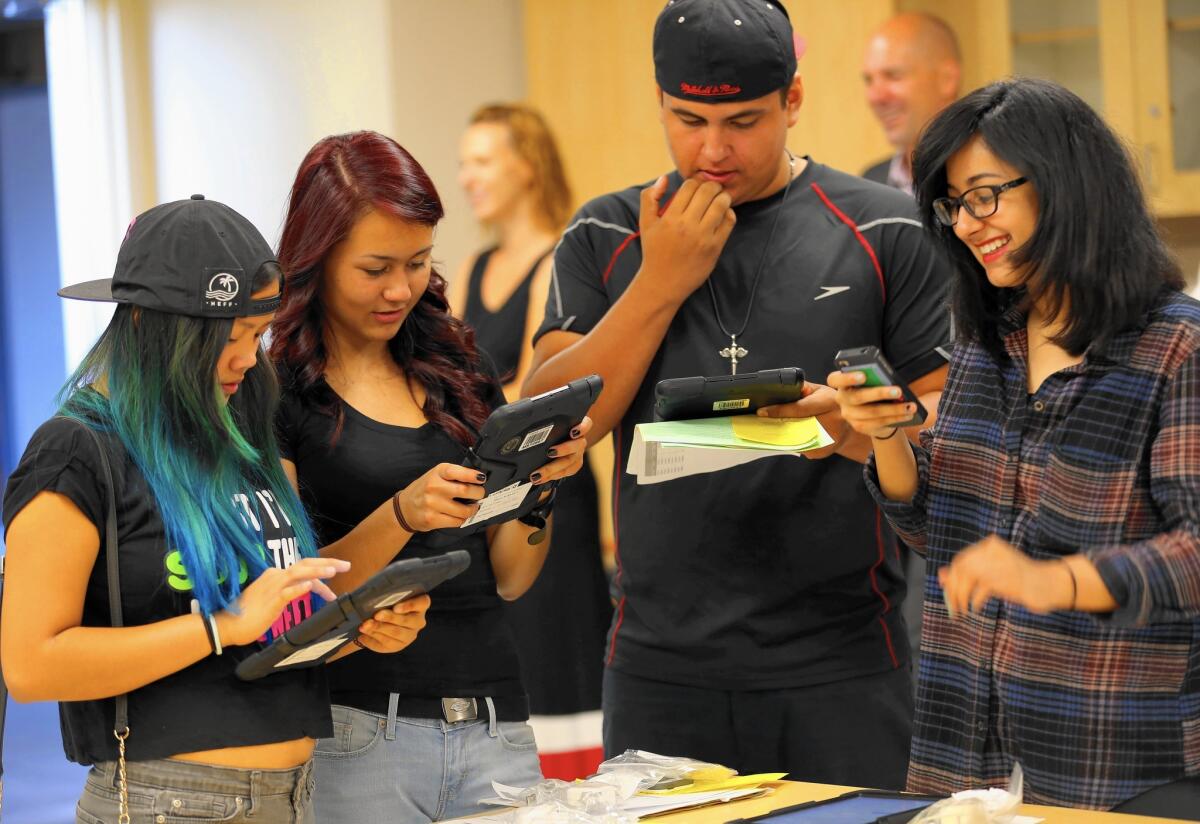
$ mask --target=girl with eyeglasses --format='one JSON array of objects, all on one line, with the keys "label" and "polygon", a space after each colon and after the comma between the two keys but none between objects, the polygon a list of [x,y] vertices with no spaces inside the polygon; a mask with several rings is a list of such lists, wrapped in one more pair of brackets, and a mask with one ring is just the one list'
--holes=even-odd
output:
[{"label": "girl with eyeglasses", "polygon": [[1182,279],[1151,218],[1131,162],[1114,132],[1078,96],[1048,81],[1018,79],[992,84],[949,106],[929,125],[914,154],[916,193],[924,223],[956,265],[953,306],[958,336],[936,424],[915,447],[893,427],[912,413],[891,387],[864,388],[861,372],[829,375],[847,422],[873,438],[874,453],[864,472],[868,485],[902,539],[929,557],[909,790],[938,793],[1006,784],[1016,761],[1023,766],[1025,801],[1102,809],[1197,772],[1200,739],[1200,304],[1181,293]]}]

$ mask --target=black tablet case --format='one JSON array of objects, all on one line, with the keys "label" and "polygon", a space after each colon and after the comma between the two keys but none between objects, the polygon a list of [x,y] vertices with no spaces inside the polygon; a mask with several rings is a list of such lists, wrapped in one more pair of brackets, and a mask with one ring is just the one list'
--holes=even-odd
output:
[{"label": "black tablet case", "polygon": [[[487,496],[515,484],[527,482],[533,472],[551,460],[547,455],[548,448],[567,439],[571,429],[580,423],[602,390],[603,382],[600,376],[594,374],[536,396],[519,400],[496,409],[485,422],[476,445],[464,463],[488,475],[483,487]],[[468,527],[436,530],[442,540],[464,537],[490,525],[521,517],[536,507],[544,486],[532,486],[517,508],[477,522]]]},{"label": "black tablet case", "polygon": [[684,420],[745,414],[753,414],[759,407],[799,400],[802,396],[804,381],[804,371],[797,367],[786,367],[736,375],[701,376],[665,379],[656,383],[654,415],[656,421]]},{"label": "black tablet case", "polygon": [[[412,558],[393,562],[352,592],[341,595],[335,601],[327,603],[312,616],[280,634],[268,645],[241,662],[236,669],[236,676],[243,680],[254,680],[276,672],[297,668],[314,666],[324,661],[358,636],[358,626],[379,610],[412,596],[428,592],[444,581],[464,571],[470,564],[469,552],[456,550],[439,555],[423,558]],[[293,655],[315,644],[327,645],[320,652],[286,663]]]}]

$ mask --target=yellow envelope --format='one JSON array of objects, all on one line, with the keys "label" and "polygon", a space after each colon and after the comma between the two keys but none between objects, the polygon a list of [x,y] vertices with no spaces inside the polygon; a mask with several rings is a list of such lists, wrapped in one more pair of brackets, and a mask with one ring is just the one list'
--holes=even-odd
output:
[{"label": "yellow envelope", "polygon": [[666,790],[648,790],[640,792],[639,795],[666,796],[694,793],[711,792],[754,787],[764,783],[781,780],[788,773],[766,773],[742,776],[734,776],[729,778],[707,781],[697,781],[678,787]]},{"label": "yellow envelope", "polygon": [[804,418],[769,418],[752,415],[741,415],[731,417],[734,435],[741,439],[781,446],[803,446],[819,438],[819,431],[816,419],[812,417]]}]

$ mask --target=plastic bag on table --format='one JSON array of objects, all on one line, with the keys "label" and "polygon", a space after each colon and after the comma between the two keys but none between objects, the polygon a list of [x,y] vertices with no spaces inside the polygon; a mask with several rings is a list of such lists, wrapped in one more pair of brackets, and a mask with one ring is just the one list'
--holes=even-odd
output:
[{"label": "plastic bag on table", "polygon": [[730,778],[737,775],[737,771],[724,766],[682,757],[666,756],[639,750],[630,749],[601,763],[596,774],[591,780],[606,780],[606,776],[639,776],[636,790],[659,789],[668,789],[675,784],[691,781],[712,781]]},{"label": "plastic bag on table", "polygon": [[1023,797],[1023,773],[1020,763],[1015,763],[1008,788],[1004,790],[997,788],[961,791],[928,807],[911,820],[908,824],[1010,824],[1017,813]]}]

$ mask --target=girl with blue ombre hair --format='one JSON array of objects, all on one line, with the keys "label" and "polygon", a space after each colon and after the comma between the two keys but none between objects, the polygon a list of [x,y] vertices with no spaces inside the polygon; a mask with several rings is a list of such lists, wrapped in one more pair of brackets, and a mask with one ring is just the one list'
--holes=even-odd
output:
[{"label": "girl with blue ombre hair", "polygon": [[[59,414],[38,428],[8,483],[3,502],[7,571],[0,658],[7,683],[17,701],[58,700],[67,758],[91,767],[77,810],[78,822],[150,822],[185,818],[228,821],[311,822],[313,740],[333,733],[324,667],[288,670],[250,683],[235,678],[235,667],[268,640],[309,615],[334,594],[322,580],[347,571],[350,563],[319,555],[308,518],[282,471],[272,423],[278,395],[273,370],[264,367],[260,341],[280,302],[284,279],[270,247],[249,221],[223,204],[196,197],[155,207],[131,222],[112,277],[62,289],[63,297],[119,303],[110,324],[61,391]],[[427,596],[378,613],[361,627],[360,646],[384,653],[405,648],[424,624]],[[117,605],[110,605],[110,555],[117,559]]]}]

